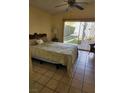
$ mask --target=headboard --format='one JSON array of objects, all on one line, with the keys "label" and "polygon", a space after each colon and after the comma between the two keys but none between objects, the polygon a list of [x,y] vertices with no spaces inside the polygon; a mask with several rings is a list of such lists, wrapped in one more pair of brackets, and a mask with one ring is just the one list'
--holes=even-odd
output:
[{"label": "headboard", "polygon": [[40,34],[35,33],[33,34],[29,34],[29,39],[36,39],[44,37],[47,37],[47,34],[43,33],[44,34],[38,33]]}]

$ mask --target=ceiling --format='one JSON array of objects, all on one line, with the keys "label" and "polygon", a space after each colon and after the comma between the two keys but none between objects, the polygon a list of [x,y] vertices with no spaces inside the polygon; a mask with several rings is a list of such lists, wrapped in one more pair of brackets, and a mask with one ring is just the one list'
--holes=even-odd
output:
[{"label": "ceiling", "polygon": [[[38,7],[45,11],[50,12],[48,13],[54,14],[66,11],[67,7],[67,5],[61,7],[57,7],[57,9],[55,6],[65,3],[67,3],[63,1],[65,0],[29,0],[31,6],[32,5]],[[94,0],[75,0],[78,2],[88,2],[88,4],[86,5],[82,4],[81,6],[84,7],[84,10],[86,6],[87,6],[91,4],[96,4],[94,2],[96,1]]]}]

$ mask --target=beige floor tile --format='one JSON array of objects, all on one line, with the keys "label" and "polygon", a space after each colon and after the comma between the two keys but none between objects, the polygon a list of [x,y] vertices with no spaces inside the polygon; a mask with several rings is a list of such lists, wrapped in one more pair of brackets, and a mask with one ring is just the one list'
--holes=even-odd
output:
[{"label": "beige floor tile", "polygon": [[32,67],[32,71],[36,72],[37,70]]},{"label": "beige floor tile", "polygon": [[[33,81],[30,80],[29,83],[30,81],[29,85],[30,93],[82,93],[95,93],[95,62],[92,62],[92,58],[91,57],[87,57],[87,53],[89,52],[80,51],[79,54],[79,56],[75,65],[73,69],[74,75],[72,78],[68,77],[67,71],[66,67],[61,67],[60,69],[56,69],[55,65],[47,63],[39,64],[39,62],[35,63],[34,61],[33,63],[33,79],[32,79]],[[84,76],[84,72],[85,70],[85,74]],[[83,78],[84,79],[84,83],[83,80]],[[63,75],[62,77],[60,76]],[[86,68],[85,66],[86,64]],[[82,84],[83,81],[83,85]]]},{"label": "beige floor tile", "polygon": [[72,71],[72,77],[70,78],[73,78],[76,72],[76,70],[74,71]]},{"label": "beige floor tile", "polygon": [[78,65],[80,65],[84,66],[85,65],[85,61],[83,61],[79,59],[79,61],[77,61]]},{"label": "beige floor tile", "polygon": [[95,76],[95,72],[91,71],[87,71],[86,69],[85,74],[87,76],[92,76],[90,77]]},{"label": "beige floor tile", "polygon": [[34,84],[30,86],[29,91],[31,93],[39,93],[43,87],[43,86],[36,82]]},{"label": "beige floor tile", "polygon": [[83,79],[84,74],[83,76],[83,74],[75,73],[74,78],[75,79],[82,81]]},{"label": "beige floor tile", "polygon": [[78,68],[77,66],[76,73],[83,74],[85,70],[82,66],[82,68]]},{"label": "beige floor tile", "polygon": [[50,79],[51,78],[44,75],[42,75],[40,79],[37,81],[41,84],[46,85],[47,83]]},{"label": "beige floor tile", "polygon": [[38,66],[34,66],[32,67],[34,72],[35,70],[36,72],[40,69],[39,68]]},{"label": "beige floor tile", "polygon": [[56,73],[55,74],[53,77],[53,79],[58,80],[62,79],[63,75]]},{"label": "beige floor tile", "polygon": [[75,73],[76,71],[76,67],[73,67],[72,72]]},{"label": "beige floor tile", "polygon": [[51,79],[47,84],[46,86],[54,90],[56,89],[58,85],[58,81],[53,79]]},{"label": "beige floor tile", "polygon": [[77,88],[77,89],[81,89],[82,87],[82,81],[75,79],[73,79],[72,82],[71,86]]},{"label": "beige floor tile", "polygon": [[59,83],[59,84],[56,90],[58,93],[68,93],[69,89],[70,86],[65,84],[66,83]]},{"label": "beige floor tile", "polygon": [[29,89],[32,89],[33,85],[34,85],[35,81],[31,80],[29,82]]},{"label": "beige floor tile", "polygon": [[[83,61],[79,59],[79,61],[77,61],[77,65],[80,66],[85,66],[85,61],[83,59]],[[85,59],[85,58],[84,57],[84,59]]]},{"label": "beige floor tile", "polygon": [[95,70],[94,64],[89,64],[91,65],[87,64],[86,67],[87,68],[93,70]]},{"label": "beige floor tile", "polygon": [[81,90],[74,87],[71,87],[69,91],[69,93],[81,93]]},{"label": "beige floor tile", "polygon": [[95,85],[95,80],[84,80],[84,83],[89,83]]},{"label": "beige floor tile", "polygon": [[95,77],[93,76],[89,76],[85,75],[84,80],[84,82],[89,83],[95,83]]},{"label": "beige floor tile", "polygon": [[54,93],[54,91],[46,87],[42,89],[40,93]]},{"label": "beige floor tile", "polygon": [[70,85],[72,80],[72,78],[66,77],[64,76],[61,81],[62,82],[68,85]]},{"label": "beige floor tile", "polygon": [[32,76],[32,80],[37,81],[40,79],[41,75],[38,73],[34,73]]},{"label": "beige floor tile", "polygon": [[36,71],[32,71],[32,75],[35,75],[37,72]]},{"label": "beige floor tile", "polygon": [[83,86],[83,91],[87,93],[95,93],[95,85],[90,83],[84,83]]},{"label": "beige floor tile", "polygon": [[38,72],[42,74],[47,73],[47,70],[43,68],[41,68],[36,72]]},{"label": "beige floor tile", "polygon": [[50,77],[50,78],[56,73],[52,71],[48,71],[43,75]]},{"label": "beige floor tile", "polygon": [[84,70],[88,73],[95,73],[95,69],[87,68]]}]

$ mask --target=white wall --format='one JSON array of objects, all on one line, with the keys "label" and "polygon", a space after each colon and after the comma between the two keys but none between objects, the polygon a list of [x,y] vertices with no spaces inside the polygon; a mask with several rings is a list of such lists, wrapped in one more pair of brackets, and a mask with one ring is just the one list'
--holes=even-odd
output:
[{"label": "white wall", "polygon": [[49,14],[36,7],[32,6],[30,6],[29,9],[29,32],[30,34],[35,33],[46,33],[48,35],[48,39],[51,39],[51,25],[52,27],[51,23],[52,25],[51,21],[52,23],[51,18],[52,16]]}]

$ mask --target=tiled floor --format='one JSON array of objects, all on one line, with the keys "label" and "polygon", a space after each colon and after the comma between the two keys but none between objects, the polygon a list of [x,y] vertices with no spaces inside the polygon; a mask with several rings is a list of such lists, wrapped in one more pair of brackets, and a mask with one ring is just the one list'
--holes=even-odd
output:
[{"label": "tiled floor", "polygon": [[35,60],[33,60],[33,75],[32,80],[30,80],[29,88],[30,92],[31,93],[95,93],[95,64],[94,55],[92,54],[88,54],[88,52],[84,51],[79,51],[79,55],[76,63],[74,67],[74,76],[71,78],[70,78],[67,76],[66,67],[60,67],[60,69],[56,69],[55,65],[49,63],[45,63],[41,64],[37,61]]}]

